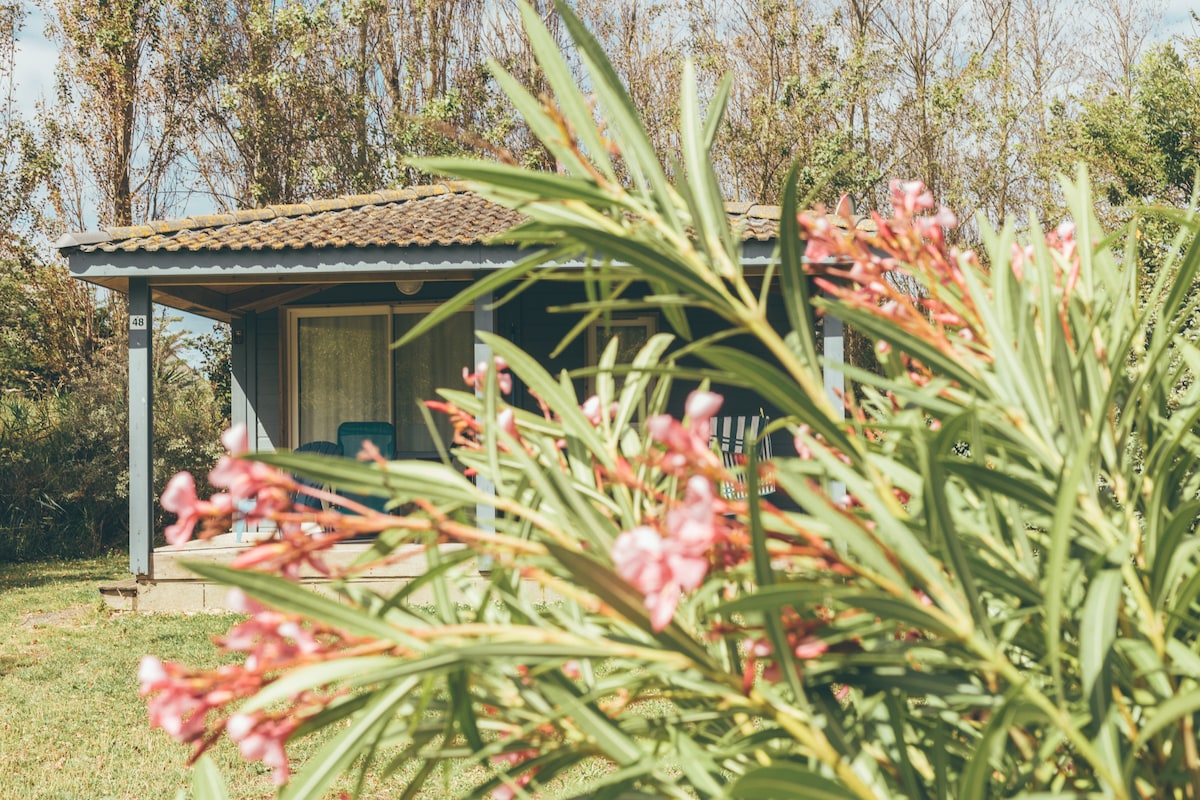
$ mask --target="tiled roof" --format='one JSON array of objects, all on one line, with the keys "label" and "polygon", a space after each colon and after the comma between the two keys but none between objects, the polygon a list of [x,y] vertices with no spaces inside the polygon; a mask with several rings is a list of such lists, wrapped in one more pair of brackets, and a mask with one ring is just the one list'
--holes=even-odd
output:
[{"label": "tiled roof", "polygon": [[[202,215],[62,236],[55,246],[87,252],[222,251],[320,248],[452,245],[480,244],[511,228],[525,219],[521,214],[488,201],[468,190],[466,183],[450,182],[332,199],[238,211],[228,214]],[[779,206],[732,203],[726,205],[732,223],[741,225],[745,240],[770,241],[778,235]]]}]

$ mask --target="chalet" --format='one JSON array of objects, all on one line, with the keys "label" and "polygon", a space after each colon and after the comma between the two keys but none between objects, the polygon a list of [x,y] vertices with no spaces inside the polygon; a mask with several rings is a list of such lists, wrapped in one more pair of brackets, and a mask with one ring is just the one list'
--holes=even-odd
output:
[{"label": "chalet", "polygon": [[[75,277],[129,297],[130,569],[141,592],[170,579],[180,579],[166,608],[220,603],[185,595],[181,575],[169,564],[172,548],[154,549],[152,468],[154,447],[151,368],[153,303],[229,323],[232,331],[232,418],[249,426],[252,448],[262,452],[322,441],[336,442],[342,423],[368,420],[392,425],[395,457],[430,457],[435,450],[416,403],[443,386],[461,386],[461,369],[488,356],[473,331],[499,332],[542,360],[552,370],[580,368],[592,363],[607,337],[616,334],[630,347],[664,326],[656,312],[631,313],[593,327],[555,357],[550,354],[579,318],[545,311],[549,307],[583,299],[572,284],[542,283],[496,308],[487,295],[411,346],[393,350],[388,346],[425,313],[481,277],[527,256],[501,235],[522,220],[521,214],[487,201],[457,182],[290,205],[282,205],[64,235],[57,243]],[[750,273],[770,263],[778,231],[779,207],[729,203],[730,222],[742,233],[744,263]],[[734,392],[726,404],[756,413],[760,402],[751,394]],[[830,326],[826,348],[840,347],[840,334]],[[717,321],[700,319],[696,330],[715,329]],[[519,388],[515,402],[530,404]]]}]

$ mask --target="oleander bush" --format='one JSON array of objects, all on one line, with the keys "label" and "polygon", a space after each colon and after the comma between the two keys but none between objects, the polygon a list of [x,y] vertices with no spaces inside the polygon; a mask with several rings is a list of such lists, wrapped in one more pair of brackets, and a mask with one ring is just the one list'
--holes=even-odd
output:
[{"label": "oleander bush", "polygon": [[[893,185],[894,214],[861,231],[823,214],[799,213],[794,185],[785,195],[777,262],[760,277],[745,274],[707,156],[729,86],[720,86],[703,116],[690,70],[680,99],[681,164],[667,178],[613,69],[567,6],[558,9],[590,76],[590,97],[577,88],[535,11],[524,7],[527,31],[554,97],[534,98],[498,68],[495,75],[562,169],[551,175],[493,163],[441,160],[422,165],[471,180],[485,196],[529,215],[517,236],[545,249],[477,286],[478,293],[551,276],[589,281],[594,313],[660,306],[673,330],[653,338],[630,365],[602,359],[596,397],[578,398],[568,376],[553,376],[508,341],[484,335],[495,356],[430,405],[454,420],[453,457],[481,482],[450,465],[276,454],[248,456],[243,431],[233,430],[210,481],[223,492],[201,500],[187,474],[172,479],[162,503],[180,516],[168,533],[176,541],[221,530],[244,499],[280,532],[226,568],[195,563],[196,573],[230,583],[247,617],[220,644],[246,657],[238,666],[207,672],[146,656],[140,674],[152,721],[202,753],[221,734],[273,768],[283,797],[319,797],[339,774],[412,770],[408,797],[442,777],[475,770],[479,780],[461,796],[925,798],[1044,797],[1193,798],[1200,790],[1196,721],[1200,706],[1200,542],[1193,531],[1200,507],[1200,390],[1189,380],[1200,354],[1190,337],[1200,246],[1174,247],[1141,292],[1136,229],[1100,230],[1086,174],[1064,183],[1072,217],[1047,233],[1034,218],[1023,235],[985,225],[978,253],[950,248],[945,233],[958,222],[917,183]],[[294,579],[339,540],[377,534],[360,568],[422,548],[431,565],[424,578],[391,596],[341,583],[340,601],[308,590]],[[795,451],[729,468],[709,447],[711,421],[723,402],[717,386],[752,388],[781,413],[770,425],[793,438]],[[833,314],[872,340],[880,371],[847,369],[862,391],[835,404],[824,391],[814,320]],[[754,357],[728,346],[726,334],[693,341],[687,311],[717,313],[732,332],[754,337],[770,357]],[[333,725],[340,733],[293,776],[286,742]],[[514,408],[505,398],[513,374],[539,397],[542,414]],[[665,413],[672,384],[695,386],[681,420]],[[784,299],[791,329],[771,328],[763,308],[772,295]],[[221,797],[220,777],[202,761],[196,793]],[[338,492],[389,498],[390,514],[338,497]],[[328,511],[292,506],[297,490],[329,501]],[[1197,226],[1193,213],[1159,211],[1189,235]],[[481,555],[492,559],[485,589],[469,583]],[[590,256],[593,269],[570,274],[557,262]],[[407,602],[425,588],[438,600],[431,609]],[[551,592],[555,602],[536,604],[522,586]],[[725,496],[724,485],[740,486],[749,499]],[[296,473],[330,489],[297,484]]]}]

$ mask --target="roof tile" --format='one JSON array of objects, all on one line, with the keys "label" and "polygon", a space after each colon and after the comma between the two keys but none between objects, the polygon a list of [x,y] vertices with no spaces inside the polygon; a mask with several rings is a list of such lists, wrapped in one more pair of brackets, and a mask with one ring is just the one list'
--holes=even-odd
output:
[{"label": "roof tile", "polygon": [[[519,212],[497,205],[470,191],[465,182],[448,182],[293,204],[241,210],[226,214],[199,215],[179,220],[162,220],[143,225],[109,228],[102,232],[64,235],[58,245],[63,248],[112,252],[276,250],[313,248],[388,247],[480,244],[494,239],[526,219]],[[780,207],[747,203],[726,203],[726,210],[744,240],[770,241],[778,236]]]}]

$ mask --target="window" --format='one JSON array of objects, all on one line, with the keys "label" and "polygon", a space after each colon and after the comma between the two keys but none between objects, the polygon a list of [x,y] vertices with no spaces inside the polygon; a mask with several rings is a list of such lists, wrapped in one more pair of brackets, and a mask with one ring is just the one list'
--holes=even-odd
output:
[{"label": "window", "polygon": [[[614,338],[618,341],[615,364],[630,364],[641,349],[657,331],[657,315],[649,312],[644,313],[616,312],[610,318],[599,320],[588,327],[586,334],[586,357],[588,366],[596,366],[605,349]],[[623,381],[623,375],[614,375],[614,400],[619,397]],[[587,391],[589,396],[596,393],[597,382],[595,375],[588,378]],[[639,412],[634,419],[643,416]]]}]

